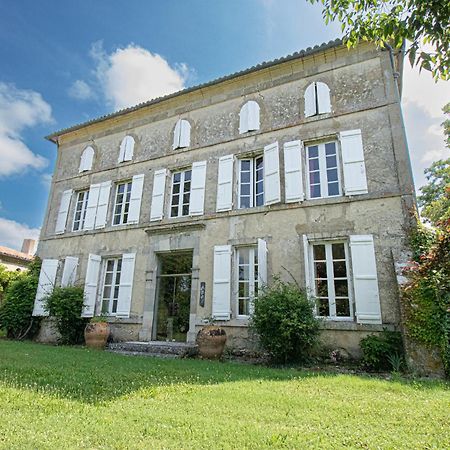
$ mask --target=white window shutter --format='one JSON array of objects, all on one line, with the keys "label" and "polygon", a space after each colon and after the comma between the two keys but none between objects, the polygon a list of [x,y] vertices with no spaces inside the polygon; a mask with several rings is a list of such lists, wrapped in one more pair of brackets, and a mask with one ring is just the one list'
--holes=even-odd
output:
[{"label": "white window shutter", "polygon": [[279,156],[278,141],[265,147],[264,148],[264,191],[265,205],[277,203],[281,201],[280,184],[279,161]]},{"label": "white window shutter", "polygon": [[84,303],[82,313],[82,317],[93,317],[94,315],[99,277],[101,261],[101,256],[93,254],[89,254],[86,274],[84,292]]},{"label": "white window shutter", "polygon": [[300,140],[284,143],[284,158],[285,180],[285,199],[286,203],[295,202],[299,202],[304,200],[304,192],[302,172],[302,144]]},{"label": "white window shutter", "polygon": [[125,146],[124,155],[123,161],[131,161],[133,158],[135,142],[134,138],[128,135],[124,138],[123,142],[125,142]]},{"label": "white window shutter", "polygon": [[258,280],[260,287],[267,285],[268,280],[267,261],[267,253],[268,255],[267,245],[266,241],[262,239],[258,239]]},{"label": "white window shutter", "polygon": [[202,161],[200,162],[196,162],[192,164],[191,190],[190,194],[189,213],[191,215],[203,215],[204,213],[205,186],[206,180],[206,173],[207,161]]},{"label": "white window shutter", "polygon": [[218,179],[216,210],[218,212],[231,210],[232,208],[233,179],[234,155],[227,155],[219,158]]},{"label": "white window shutter", "polygon": [[90,146],[89,146],[84,149],[80,161],[79,172],[87,171],[92,169],[93,160],[94,154],[94,149]]},{"label": "white window shutter", "polygon": [[133,176],[132,181],[132,185],[130,198],[130,202],[128,216],[128,224],[135,224],[139,223],[139,219],[140,213],[141,203],[143,188],[144,178],[144,174],[140,174],[142,175],[137,175]]},{"label": "white window shutter", "polygon": [[69,190],[65,190],[62,194],[55,228],[55,234],[61,234],[65,232],[68,213],[73,190]]},{"label": "white window shutter", "polygon": [[126,142],[125,137],[121,142],[119,150],[118,163],[124,162],[125,158],[126,146]]},{"label": "white window shutter", "polygon": [[231,245],[225,245],[223,246],[214,246],[213,287],[212,316],[217,320],[229,320],[231,315]]},{"label": "white window shutter", "polygon": [[249,109],[248,102],[242,106],[242,107],[240,111],[239,118],[239,133],[241,134],[245,133],[249,131],[249,124],[248,126],[249,118]]},{"label": "white window shutter", "polygon": [[248,104],[248,131],[252,131],[259,130],[260,128],[260,109],[259,104],[255,101],[250,101],[246,104]]},{"label": "white window shutter", "polygon": [[134,273],[135,263],[135,253],[131,253],[127,254],[122,254],[122,260],[121,275],[120,279],[118,299],[116,316],[122,318],[128,318],[130,315],[130,313]]},{"label": "white window shutter", "polygon": [[378,285],[373,235],[352,235],[350,238],[350,244],[353,273],[353,279],[357,322],[367,324],[381,324],[382,322]]},{"label": "white window shutter", "polygon": [[316,83],[317,89],[317,94],[318,114],[329,113],[331,112],[331,108],[330,91],[329,87],[324,83],[322,82],[318,82]]},{"label": "white window shutter", "polygon": [[84,150],[81,155],[79,169],[79,173],[83,172],[85,169],[84,170],[85,164],[85,156],[86,150]]},{"label": "white window shutter", "polygon": [[175,149],[179,148],[180,146],[181,126],[181,120],[178,120],[176,124],[174,129],[173,142],[172,148]]},{"label": "white window shutter", "polygon": [[111,185],[111,181],[101,183],[98,198],[98,202],[96,215],[95,222],[95,229],[105,228],[106,224],[107,214],[109,202],[110,193]]},{"label": "white window shutter", "polygon": [[312,83],[306,88],[304,96],[305,106],[305,112],[304,110],[305,117],[308,117],[313,116],[317,114],[316,101],[316,90],[315,83]]},{"label": "white window shutter", "polygon": [[56,276],[58,268],[58,260],[54,259],[43,259],[42,262],[41,268],[35,300],[32,316],[47,316],[50,314],[45,309],[45,300],[52,292],[54,288],[55,284]]},{"label": "white window shutter", "polygon": [[76,275],[78,264],[78,258],[76,257],[67,256],[64,262],[64,266],[61,281],[61,287],[72,286],[76,283]]},{"label": "white window shutter", "polygon": [[181,148],[185,148],[190,146],[190,141],[191,127],[190,123],[186,120],[181,120],[180,125],[180,134],[179,147]]},{"label": "white window shutter", "polygon": [[152,197],[151,212],[150,217],[150,221],[154,221],[161,220],[164,214],[164,203],[166,180],[167,172],[165,168],[161,170],[155,171],[154,175]]},{"label": "white window shutter", "polygon": [[86,209],[86,213],[83,230],[90,230],[94,229],[95,221],[97,210],[98,201],[100,190],[100,183],[98,184],[92,184],[90,187],[88,201]]},{"label": "white window shutter", "polygon": [[340,133],[340,139],[343,165],[344,181],[345,195],[358,195],[368,193],[367,178],[366,173],[361,129],[345,131]]},{"label": "white window shutter", "polygon": [[308,240],[307,235],[302,235],[303,245],[304,260],[305,280],[305,287],[308,297],[312,297],[313,291],[313,285],[311,277],[311,270],[309,254],[310,254],[310,245]]}]

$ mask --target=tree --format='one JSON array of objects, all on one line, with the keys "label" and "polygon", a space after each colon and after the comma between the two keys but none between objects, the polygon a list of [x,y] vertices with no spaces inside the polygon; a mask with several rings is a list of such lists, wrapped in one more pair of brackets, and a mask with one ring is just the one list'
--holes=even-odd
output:
[{"label": "tree", "polygon": [[[450,0],[308,0],[312,3],[323,3],[323,16],[327,24],[331,21],[340,20],[345,41],[349,47],[354,46],[361,40],[371,41],[384,48],[386,42],[396,48],[400,48],[405,40],[409,41],[410,45],[407,51],[411,65],[419,65],[421,69],[431,71],[435,79],[441,78],[447,81],[450,77],[449,65],[450,61]],[[431,46],[432,51],[426,51],[422,48],[425,44]]]}]

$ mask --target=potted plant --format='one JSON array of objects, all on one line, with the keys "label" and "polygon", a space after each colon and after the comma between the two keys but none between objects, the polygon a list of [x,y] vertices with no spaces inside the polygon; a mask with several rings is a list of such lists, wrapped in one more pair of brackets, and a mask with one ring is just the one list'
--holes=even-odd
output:
[{"label": "potted plant", "polygon": [[104,349],[110,333],[110,327],[105,316],[97,316],[92,318],[87,324],[85,328],[84,334],[86,345],[88,348]]},{"label": "potted plant", "polygon": [[211,318],[206,319],[206,324],[197,334],[197,341],[199,356],[206,359],[218,359],[222,357],[227,338],[224,328],[214,324],[214,319]]}]

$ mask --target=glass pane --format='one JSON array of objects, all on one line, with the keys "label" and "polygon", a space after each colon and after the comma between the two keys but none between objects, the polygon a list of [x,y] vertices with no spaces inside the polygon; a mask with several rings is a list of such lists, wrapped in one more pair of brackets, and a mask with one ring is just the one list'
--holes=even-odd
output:
[{"label": "glass pane", "polygon": [[250,198],[248,197],[241,197],[240,202],[240,207],[243,208],[249,208],[250,206]]},{"label": "glass pane", "polygon": [[263,169],[263,158],[257,158],[255,161],[255,167],[257,171],[261,171],[259,170]]},{"label": "glass pane", "polygon": [[110,286],[106,286],[104,287],[103,296],[105,298],[109,298],[111,294],[111,288]]},{"label": "glass pane", "polygon": [[115,281],[115,285],[119,285],[120,284],[121,272],[117,272],[116,275]]},{"label": "glass pane", "polygon": [[184,192],[188,192],[190,191],[190,187],[191,185],[190,180],[189,182],[185,182],[184,185],[183,190]]},{"label": "glass pane", "polygon": [[118,194],[117,197],[116,203],[123,203],[123,196],[124,198],[123,194]]},{"label": "glass pane", "polygon": [[111,285],[112,283],[112,281],[113,273],[109,272],[107,272],[105,276],[105,285]]},{"label": "glass pane", "polygon": [[338,278],[341,277],[345,277],[347,276],[346,271],[346,266],[345,261],[336,261],[333,263],[334,271],[334,277]]},{"label": "glass pane", "polygon": [[327,168],[332,168],[337,167],[337,160],[335,155],[333,156],[327,156],[326,159],[326,164]]},{"label": "glass pane", "polygon": [[310,159],[309,162],[309,170],[312,171],[319,170],[319,160],[317,159]]},{"label": "glass pane", "polygon": [[178,207],[172,207],[171,210],[171,217],[175,217],[178,216]]},{"label": "glass pane", "polygon": [[172,198],[172,205],[178,205],[179,201],[179,195],[173,195]]},{"label": "glass pane", "polygon": [[189,193],[185,194],[183,196],[183,203],[189,203],[190,195]]},{"label": "glass pane", "polygon": [[117,306],[118,302],[117,300],[113,300],[112,313],[116,313],[117,311]]},{"label": "glass pane", "polygon": [[250,184],[241,184],[240,190],[240,194],[242,195],[246,195],[246,196],[250,195]]},{"label": "glass pane", "polygon": [[240,249],[238,252],[239,265],[240,264],[249,264],[249,249]]},{"label": "glass pane", "polygon": [[348,285],[347,280],[335,280],[334,283],[335,289],[335,293],[336,297],[347,297],[348,295]]},{"label": "glass pane", "polygon": [[321,197],[321,190],[320,185],[314,185],[310,187],[310,194],[311,198],[316,198]]},{"label": "glass pane", "polygon": [[119,286],[116,286],[114,289],[114,298],[117,299],[119,295]]},{"label": "glass pane", "polygon": [[263,188],[264,186],[262,182],[258,182],[256,185],[256,194],[260,194],[263,193]]},{"label": "glass pane", "polygon": [[335,195],[339,195],[339,187],[338,183],[329,183],[328,186],[328,195],[331,196]]},{"label": "glass pane", "polygon": [[241,315],[249,315],[249,300],[247,299],[239,299],[239,310],[238,314]]},{"label": "glass pane", "polygon": [[80,220],[81,216],[81,212],[77,212],[75,215],[75,220],[78,221]]},{"label": "glass pane", "polygon": [[250,160],[241,160],[241,171],[250,171]]},{"label": "glass pane", "polygon": [[338,181],[338,174],[337,169],[328,169],[327,172],[327,181],[329,182]]},{"label": "glass pane", "polygon": [[318,315],[320,316],[327,317],[329,316],[329,304],[328,299],[318,299],[317,302]]},{"label": "glass pane", "polygon": [[313,171],[315,172],[310,172],[309,176],[310,180],[310,184],[319,184],[320,182],[320,172],[318,171]]},{"label": "glass pane", "polygon": [[317,158],[318,156],[318,146],[310,146],[312,147],[308,147],[309,157],[310,158]]},{"label": "glass pane", "polygon": [[256,198],[256,206],[260,206],[264,205],[264,196],[262,192],[261,194],[257,195]]},{"label": "glass pane", "polygon": [[107,266],[106,270],[108,271],[112,271],[114,267],[114,260],[108,260],[107,262]]},{"label": "glass pane", "polygon": [[240,282],[239,285],[239,291],[238,296],[241,297],[249,297],[250,293],[249,292],[249,283],[245,282]]},{"label": "glass pane", "polygon": [[339,259],[345,259],[345,252],[344,243],[335,243],[337,244],[332,244],[332,252],[333,258],[334,260]]},{"label": "glass pane", "polygon": [[191,179],[191,171],[189,170],[185,172],[185,181],[190,181]]},{"label": "glass pane", "polygon": [[327,280],[316,280],[316,295],[319,297],[327,297],[328,295],[328,291]]},{"label": "glass pane", "polygon": [[117,266],[117,271],[121,271],[122,263],[122,259],[118,259]]},{"label": "glass pane", "polygon": [[349,317],[350,315],[350,310],[349,299],[336,299],[336,316],[341,317]]},{"label": "glass pane", "polygon": [[178,172],[173,175],[173,179],[174,183],[179,183],[181,179],[181,173]]},{"label": "glass pane", "polygon": [[184,205],[182,211],[182,215],[185,216],[189,215],[189,205]]},{"label": "glass pane", "polygon": [[336,147],[334,142],[332,143],[326,143],[325,145],[325,149],[326,155],[332,155],[336,153]]},{"label": "glass pane", "polygon": [[326,259],[325,254],[325,245],[315,245],[313,246],[314,260],[324,260]]},{"label": "glass pane", "polygon": [[118,194],[122,194],[124,192],[125,186],[124,184],[120,184],[119,186],[118,184]]},{"label": "glass pane", "polygon": [[173,187],[173,191],[172,189],[173,194],[178,194],[180,191],[180,185],[178,184],[174,184]]},{"label": "glass pane", "polygon": [[315,278],[325,278],[327,277],[327,273],[326,262],[316,262],[315,265],[316,274],[315,272]]},{"label": "glass pane", "polygon": [[242,265],[244,266],[239,266],[239,280],[243,280],[248,281],[249,279],[249,266],[247,265]]},{"label": "glass pane", "polygon": [[241,172],[241,183],[250,183],[250,172]]},{"label": "glass pane", "polygon": [[104,300],[102,303],[102,312],[103,314],[107,314],[108,312],[109,305],[109,301],[108,300]]}]

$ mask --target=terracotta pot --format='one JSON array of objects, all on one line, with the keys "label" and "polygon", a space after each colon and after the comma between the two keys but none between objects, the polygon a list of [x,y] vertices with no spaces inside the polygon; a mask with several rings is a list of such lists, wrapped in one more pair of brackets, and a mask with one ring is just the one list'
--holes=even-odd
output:
[{"label": "terracotta pot", "polygon": [[198,333],[197,337],[197,341],[198,349],[200,357],[207,359],[218,359],[222,356],[227,338],[225,330],[221,327],[212,325],[208,325],[203,327]]},{"label": "terracotta pot", "polygon": [[88,323],[85,328],[84,334],[86,345],[88,348],[104,349],[110,333],[110,328],[108,322],[97,322],[93,323]]}]

